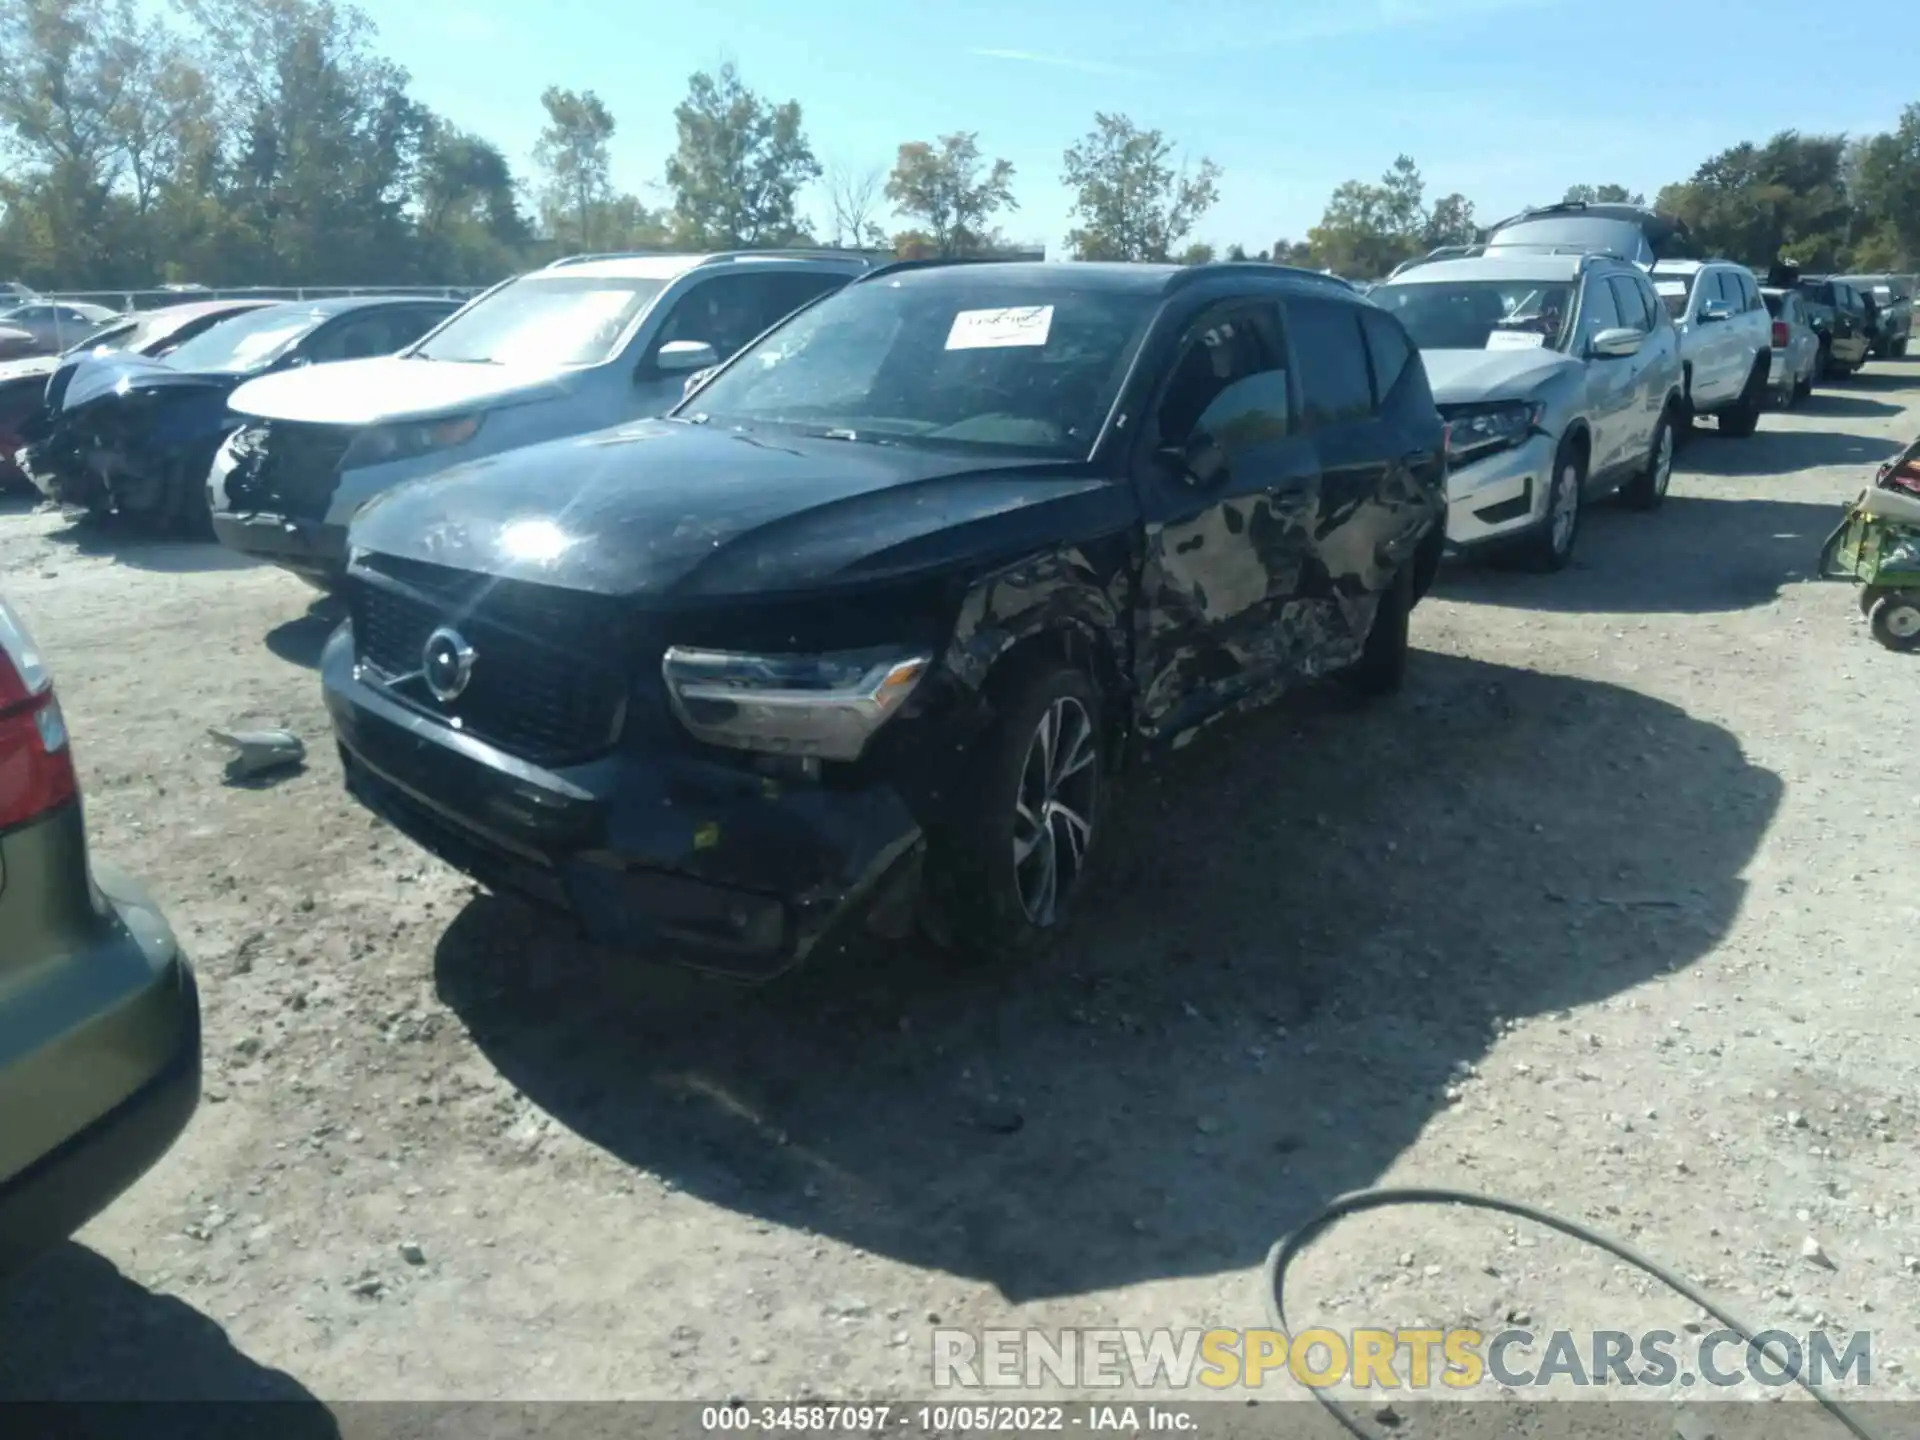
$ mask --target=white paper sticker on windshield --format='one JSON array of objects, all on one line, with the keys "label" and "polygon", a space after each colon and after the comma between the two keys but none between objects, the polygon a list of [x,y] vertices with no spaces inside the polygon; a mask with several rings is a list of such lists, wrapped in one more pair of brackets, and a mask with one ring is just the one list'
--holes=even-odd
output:
[{"label": "white paper sticker on windshield", "polygon": [[1048,337],[1055,307],[1047,305],[1031,307],[1010,307],[964,311],[956,314],[945,346],[947,350],[1028,346],[1044,346]]},{"label": "white paper sticker on windshield", "polygon": [[1485,348],[1489,350],[1519,350],[1544,347],[1546,337],[1539,332],[1496,329],[1489,334]]},{"label": "white paper sticker on windshield", "polygon": [[1656,293],[1662,296],[1684,296],[1687,292],[1687,286],[1685,282],[1671,281],[1656,281],[1654,286]]}]

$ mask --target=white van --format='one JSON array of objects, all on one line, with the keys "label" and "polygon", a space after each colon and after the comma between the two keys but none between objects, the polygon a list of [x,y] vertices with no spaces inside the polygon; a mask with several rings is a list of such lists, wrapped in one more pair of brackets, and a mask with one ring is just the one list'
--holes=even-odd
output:
[{"label": "white van", "polygon": [[688,376],[720,362],[794,310],[846,284],[874,263],[858,251],[780,250],[703,255],[574,257],[503,283],[475,299],[410,348],[396,355],[271,375],[239,387],[228,404],[247,420],[218,452],[207,481],[215,532],[228,547],[277,563],[324,589],[345,569],[347,524],[366,501],[398,484],[520,446],[599,430],[663,412],[681,398]]}]

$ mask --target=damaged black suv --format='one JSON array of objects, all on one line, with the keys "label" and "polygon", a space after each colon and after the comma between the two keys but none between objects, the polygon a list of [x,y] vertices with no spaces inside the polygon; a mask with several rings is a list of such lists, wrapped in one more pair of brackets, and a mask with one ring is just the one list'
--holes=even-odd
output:
[{"label": "damaged black suv", "polygon": [[483,458],[382,495],[353,522],[346,590],[351,613],[323,657],[324,688],[352,793],[428,848],[483,881],[568,910],[600,942],[744,975],[772,974],[809,952],[840,918],[860,913],[889,930],[916,913],[933,936],[987,955],[1030,951],[1069,915],[1100,832],[1105,782],[1114,769],[1308,677],[1338,673],[1367,693],[1399,685],[1411,610],[1431,579],[1443,541],[1445,437],[1419,357],[1396,321],[1335,280],[1283,267],[931,263],[890,266],[796,313],[711,375],[666,418]]}]

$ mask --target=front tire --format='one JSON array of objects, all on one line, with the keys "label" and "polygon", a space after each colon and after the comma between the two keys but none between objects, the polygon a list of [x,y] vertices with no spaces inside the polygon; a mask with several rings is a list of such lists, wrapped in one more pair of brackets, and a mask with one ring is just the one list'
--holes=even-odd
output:
[{"label": "front tire", "polygon": [[1876,641],[1889,650],[1905,653],[1920,649],[1920,591],[1889,591],[1877,600],[1868,617],[1872,635]]},{"label": "front tire", "polygon": [[970,748],[973,755],[948,817],[930,831],[925,876],[932,930],[955,948],[980,959],[1010,961],[1028,958],[1051,942],[1067,923],[1081,893],[1100,826],[1105,789],[1100,697],[1086,674],[1062,662],[1047,661],[1019,668],[990,690],[998,717]]},{"label": "front tire", "polygon": [[1647,464],[1623,490],[1624,503],[1635,510],[1649,511],[1656,509],[1664,502],[1670,485],[1675,446],[1672,414],[1670,410],[1661,416],[1654,435]]},{"label": "front tire", "polygon": [[1766,372],[1763,366],[1756,366],[1735,405],[1719,414],[1718,430],[1724,437],[1745,438],[1756,432],[1763,411],[1766,386]]},{"label": "front tire", "polygon": [[1579,529],[1585,480],[1585,466],[1578,450],[1569,440],[1563,440],[1556,454],[1547,500],[1547,515],[1534,534],[1525,543],[1520,557],[1527,568],[1546,573],[1561,571],[1570,563]]},{"label": "front tire", "polygon": [[1379,699],[1402,689],[1410,644],[1410,617],[1415,601],[1415,583],[1410,567],[1403,567],[1390,586],[1381,596],[1360,659],[1340,673],[1340,679],[1358,695]]}]

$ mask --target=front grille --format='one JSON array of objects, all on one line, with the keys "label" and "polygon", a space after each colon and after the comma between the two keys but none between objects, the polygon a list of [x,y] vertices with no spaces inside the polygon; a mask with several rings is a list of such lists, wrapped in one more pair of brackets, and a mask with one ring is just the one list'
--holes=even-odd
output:
[{"label": "front grille", "polygon": [[[380,674],[392,696],[513,754],[543,764],[575,762],[606,752],[617,739],[624,716],[629,654],[619,621],[602,597],[378,557],[350,577],[350,603],[357,657]],[[436,627],[456,628],[476,654],[467,689],[452,703],[435,700],[420,676],[424,646]]]},{"label": "front grille", "polygon": [[227,480],[228,504],[237,512],[263,511],[292,518],[324,520],[339,478],[339,465],[354,434],[352,427],[271,422],[247,428],[234,440],[235,465]]}]

